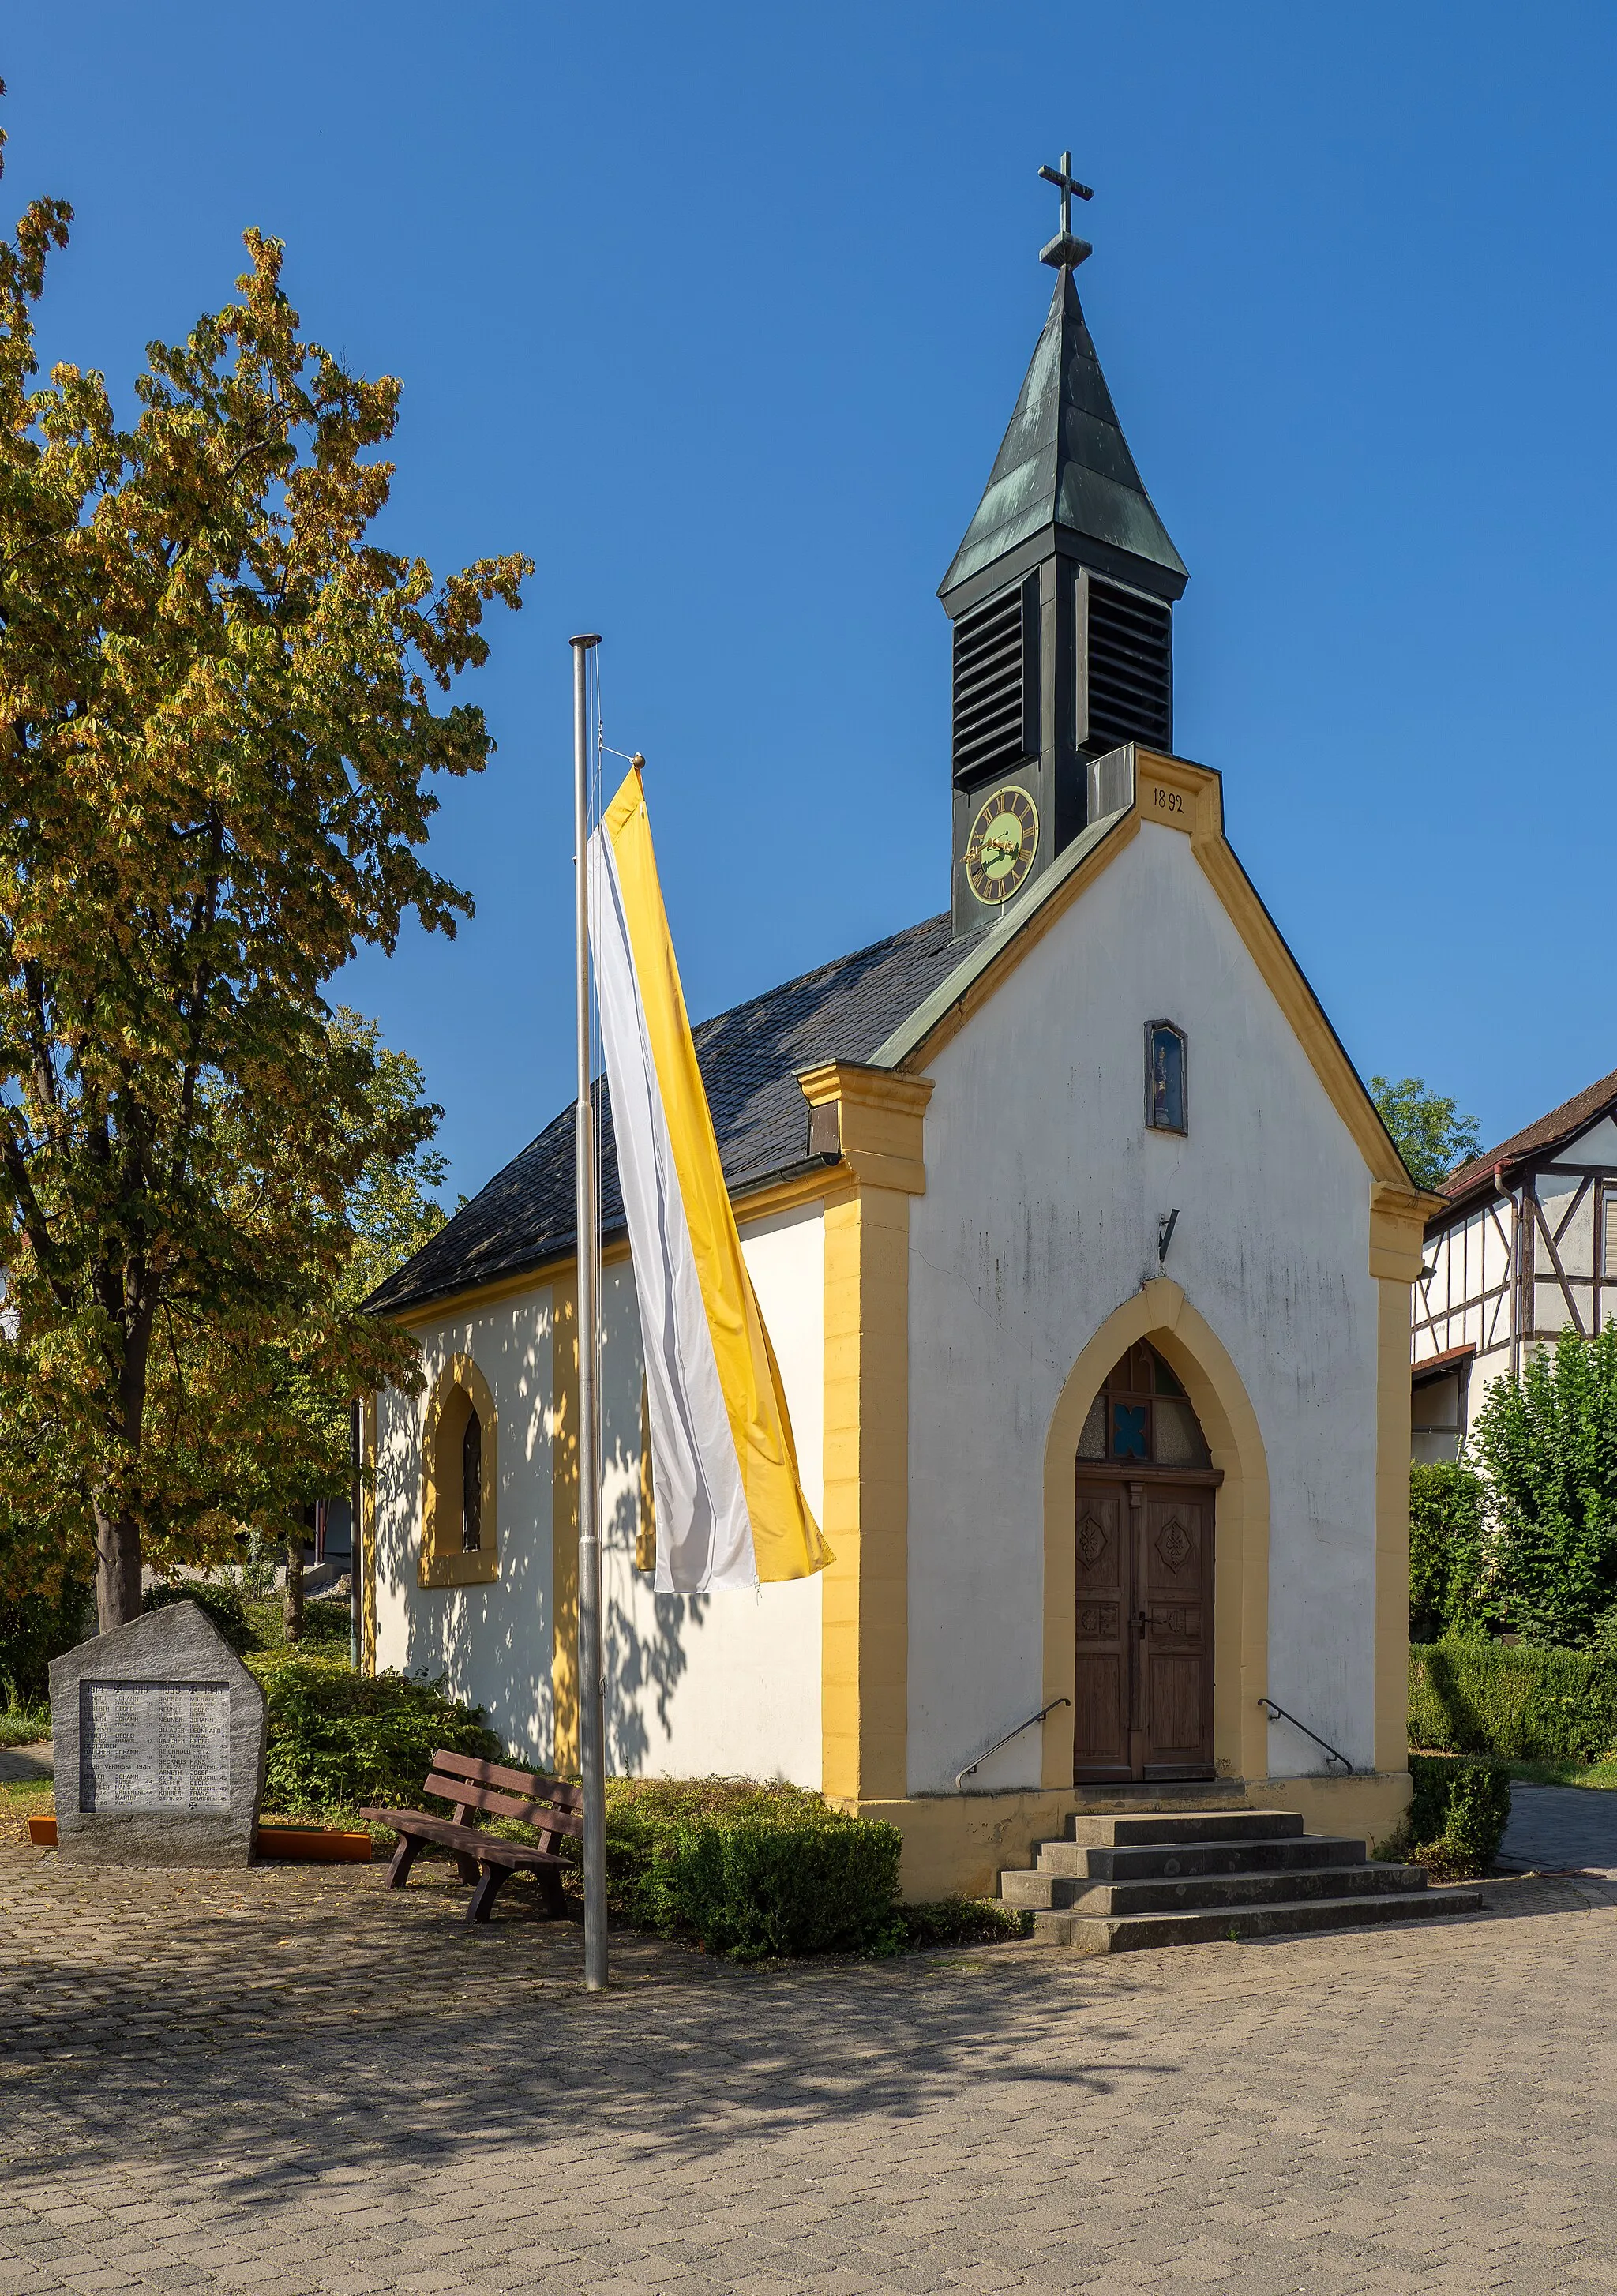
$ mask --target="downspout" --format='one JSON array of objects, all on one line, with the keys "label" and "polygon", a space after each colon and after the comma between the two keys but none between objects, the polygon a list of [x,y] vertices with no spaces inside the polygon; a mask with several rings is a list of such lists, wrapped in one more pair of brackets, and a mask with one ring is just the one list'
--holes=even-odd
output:
[{"label": "downspout", "polygon": [[1520,1332],[1522,1305],[1522,1206],[1506,1184],[1503,1161],[1497,1161],[1493,1168],[1493,1177],[1496,1187],[1510,1204],[1512,1212],[1511,1242],[1511,1290],[1510,1369],[1513,1379],[1518,1375],[1520,1364]]}]

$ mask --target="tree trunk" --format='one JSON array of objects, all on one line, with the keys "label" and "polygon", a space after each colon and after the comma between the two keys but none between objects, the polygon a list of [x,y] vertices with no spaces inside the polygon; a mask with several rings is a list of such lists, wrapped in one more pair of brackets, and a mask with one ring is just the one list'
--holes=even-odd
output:
[{"label": "tree trunk", "polygon": [[283,1603],[283,1637],[287,1646],[296,1646],[300,1641],[303,1623],[304,1600],[303,1532],[300,1526],[286,1541],[286,1573]]},{"label": "tree trunk", "polygon": [[141,1558],[138,1528],[130,1515],[110,1518],[95,1508],[96,1536],[96,1601],[99,1630],[104,1633],[140,1615],[143,1606]]}]

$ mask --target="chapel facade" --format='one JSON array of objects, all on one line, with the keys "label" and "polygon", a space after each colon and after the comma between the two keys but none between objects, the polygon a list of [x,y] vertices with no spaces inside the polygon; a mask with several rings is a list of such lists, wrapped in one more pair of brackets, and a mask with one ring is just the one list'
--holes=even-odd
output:
[{"label": "chapel facade", "polygon": [[[940,789],[954,819],[952,880],[941,914],[709,1020],[694,1036],[745,1255],[782,1371],[807,1491],[836,1559],[819,1577],[745,1594],[656,1595],[650,1578],[653,1512],[637,1316],[604,1111],[602,1424],[608,1756],[617,1773],[784,1777],[901,1827],[908,1895],[981,1890],[1095,1792],[1213,1784],[1338,1834],[1386,1835],[1408,1799],[1406,1714],[1410,1299],[1428,1213],[1334,1030],[1224,835],[1221,775],[1173,754],[1172,614],[1188,578],[1124,440],[1079,298],[1064,160],[1062,231],[1042,253],[1055,278],[1048,313],[987,487],[940,591],[952,628],[953,742]],[[566,1111],[373,1298],[420,1339],[427,1391],[368,1399],[363,1567],[365,1663],[443,1675],[534,1762],[576,1765],[577,1346],[572,1111]]]}]

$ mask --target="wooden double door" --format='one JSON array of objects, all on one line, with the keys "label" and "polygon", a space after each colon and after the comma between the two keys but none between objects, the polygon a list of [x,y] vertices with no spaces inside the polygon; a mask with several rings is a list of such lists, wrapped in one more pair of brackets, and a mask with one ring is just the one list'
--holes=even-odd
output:
[{"label": "wooden double door", "polygon": [[1077,1467],[1075,1516],[1076,1605],[1074,1779],[1092,1782],[1210,1777],[1215,1775],[1212,1752],[1214,1515],[1218,1472],[1209,1470],[1125,1469],[1080,1460]]}]

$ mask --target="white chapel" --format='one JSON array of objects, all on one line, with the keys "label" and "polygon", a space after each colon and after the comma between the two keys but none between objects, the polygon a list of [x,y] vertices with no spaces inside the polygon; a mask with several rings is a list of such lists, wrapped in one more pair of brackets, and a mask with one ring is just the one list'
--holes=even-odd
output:
[{"label": "white chapel", "polygon": [[[651,1581],[653,1508],[638,1325],[606,1119],[603,1392],[608,1752],[616,1773],[784,1777],[901,1828],[907,1895],[981,1890],[1094,1792],[1213,1783],[1334,1835],[1384,1836],[1408,1801],[1406,1682],[1411,1298],[1432,1200],[1414,1187],[1332,1027],[1224,834],[1221,775],[1173,754],[1172,612],[1188,578],[1125,443],[1074,285],[1087,248],[1063,222],[1052,302],[989,482],[940,591],[953,639],[953,753],[937,769],[954,825],[952,885],[941,913],[707,1021],[695,1037],[744,1251],[784,1376],[805,1485],[836,1559],[820,1577],[743,1594],[657,1595]],[[576,1765],[577,1382],[571,1110],[497,1174],[372,1301],[418,1337],[426,1390],[368,1399],[362,1568],[366,1665],[444,1676],[536,1765]]]}]

